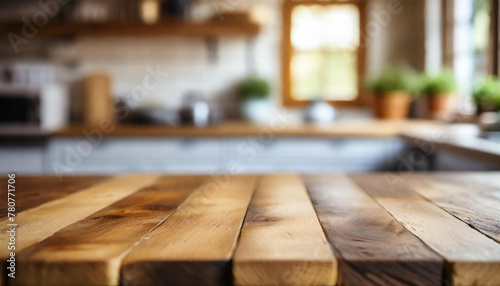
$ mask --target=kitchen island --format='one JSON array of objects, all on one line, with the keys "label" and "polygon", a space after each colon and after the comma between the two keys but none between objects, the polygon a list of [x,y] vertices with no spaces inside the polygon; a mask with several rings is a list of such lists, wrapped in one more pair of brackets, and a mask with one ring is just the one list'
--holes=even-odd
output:
[{"label": "kitchen island", "polygon": [[[0,237],[1,245],[7,245],[10,239],[8,223],[16,223],[15,279],[7,278],[8,285],[218,285],[425,285],[500,285],[500,172],[483,173],[396,173],[299,175],[289,174],[259,175],[183,175],[135,174],[106,177],[65,177],[61,184],[56,177],[15,177],[10,183],[15,189],[15,220],[7,222],[7,214],[13,211],[4,204],[0,209],[4,216]],[[3,261],[12,256],[5,246],[0,251]],[[2,189],[6,198],[8,189],[5,184]],[[2,267],[7,274],[13,269]]]}]

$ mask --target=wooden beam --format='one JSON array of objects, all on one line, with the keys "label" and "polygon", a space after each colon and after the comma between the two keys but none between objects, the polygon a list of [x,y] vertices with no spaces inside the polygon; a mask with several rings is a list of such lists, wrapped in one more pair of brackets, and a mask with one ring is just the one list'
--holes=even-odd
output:
[{"label": "wooden beam", "polygon": [[[142,23],[135,23],[131,22],[123,23],[50,23],[39,29],[39,35],[47,37],[60,36],[139,36],[171,36],[194,37],[228,37],[247,36],[252,37],[257,35],[260,31],[260,26],[252,22],[244,23],[226,22],[213,22],[201,23],[189,22],[182,20],[169,20],[149,25]],[[17,33],[21,35],[23,24],[17,23],[1,23],[0,28],[0,33],[6,35],[11,32]]]},{"label": "wooden beam", "polygon": [[[500,188],[488,185],[483,182],[475,180],[475,176],[468,175],[465,178],[461,176],[452,176],[444,174],[429,174],[421,175],[417,174],[408,178],[408,186],[413,190],[431,201],[454,216],[500,243],[500,197],[496,196],[500,193]],[[493,184],[497,186],[500,178],[500,174],[496,173],[498,177],[491,178]]]},{"label": "wooden beam", "polygon": [[[393,185],[383,176],[358,175],[353,177],[357,182],[362,181],[364,190],[369,194],[397,220],[424,243],[446,260],[445,275],[445,284],[458,285],[500,285],[500,244],[487,237],[434,204],[411,191],[411,181]],[[377,186],[376,191],[372,192],[372,186]],[[401,190],[405,195],[398,194]]]},{"label": "wooden beam", "polygon": [[242,230],[240,240],[233,259],[233,276],[235,285],[336,285],[337,267],[336,260],[328,244],[302,179],[295,175],[270,175],[262,178],[259,183],[254,197],[250,205]]},{"label": "wooden beam", "polygon": [[394,219],[391,215],[357,186],[346,175],[307,175],[306,183],[321,223],[330,243],[334,248],[339,261],[339,285],[442,285],[443,260]]},{"label": "wooden beam", "polygon": [[[29,177],[21,176],[16,179],[15,189],[17,190],[15,194],[16,204],[16,213],[20,213],[26,210],[37,207],[46,203],[63,197],[90,187],[96,184],[100,183],[109,178],[105,176],[71,176],[63,177],[61,182],[58,177],[47,177],[43,176],[37,177]],[[2,179],[0,183],[0,197],[7,197],[7,179]],[[0,217],[6,217],[8,205],[6,204],[0,206]]]},{"label": "wooden beam", "polygon": [[[17,214],[15,223],[17,224],[16,233],[23,238],[16,241],[16,251],[18,252],[44,239],[53,234],[57,231],[69,225],[90,215],[108,205],[136,192],[140,189],[149,185],[156,181],[161,176],[144,174],[145,175],[127,175],[117,176],[88,188],[56,200],[51,201],[36,208],[27,210]],[[0,234],[0,245],[7,245],[9,238],[7,218],[1,221]],[[8,256],[10,252],[6,247],[0,249],[0,257],[3,258]]]},{"label": "wooden beam", "polygon": [[122,285],[218,285],[230,283],[231,279],[231,269],[230,262],[240,231],[247,208],[253,194],[257,176],[222,176],[213,179],[199,187],[180,207],[175,213],[156,229],[128,254],[124,260],[122,270]]},{"label": "wooden beam", "polygon": [[57,232],[50,237],[20,252],[17,257],[19,262],[18,277],[10,282],[10,285],[118,285],[120,281],[120,273],[121,261],[125,254],[145,237],[151,231],[173,213],[177,208],[207,177],[201,176],[168,176],[162,178],[152,185],[117,202]]}]

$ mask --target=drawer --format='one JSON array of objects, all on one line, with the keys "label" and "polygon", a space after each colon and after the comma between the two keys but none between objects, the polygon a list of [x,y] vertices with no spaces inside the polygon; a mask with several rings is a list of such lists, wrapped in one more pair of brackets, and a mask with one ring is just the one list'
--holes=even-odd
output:
[{"label": "drawer", "polygon": [[251,139],[241,139],[233,140],[231,146],[231,152],[232,158],[237,159],[251,160],[253,158],[295,158],[299,159],[304,158],[337,158],[342,159],[374,157],[383,157],[394,154],[396,141],[389,139],[367,139],[363,138],[357,139],[326,139],[316,138],[310,139],[290,138],[280,139],[266,141],[255,141]]},{"label": "drawer", "polygon": [[78,139],[57,139],[52,142],[51,146],[52,170],[55,162],[68,173],[97,174],[111,174],[123,172],[138,172],[201,173],[214,172],[218,170],[221,165],[220,160],[221,144],[220,140],[214,139],[201,140],[183,139],[157,139],[153,138],[141,139],[108,139],[97,145],[90,145],[89,141]]},{"label": "drawer", "polygon": [[86,157],[95,157],[106,158],[110,157],[127,158],[144,158],[142,157],[156,158],[160,157],[167,158],[178,157],[176,158],[189,157],[216,157],[220,156],[221,144],[220,140],[214,139],[201,140],[187,139],[108,139],[99,144],[92,144],[89,140],[67,139],[60,139],[55,142],[56,156],[64,156],[68,153],[74,151]]}]

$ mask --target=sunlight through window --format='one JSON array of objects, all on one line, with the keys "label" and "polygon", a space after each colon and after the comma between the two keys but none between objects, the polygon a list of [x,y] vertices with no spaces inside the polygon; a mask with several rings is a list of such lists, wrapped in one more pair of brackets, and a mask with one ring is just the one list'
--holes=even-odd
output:
[{"label": "sunlight through window", "polygon": [[354,100],[358,95],[357,51],[359,47],[360,30],[359,21],[359,9],[354,5],[299,5],[292,10],[291,36],[292,51],[291,64],[291,85],[292,97],[296,100],[309,100],[319,97],[329,100]]}]

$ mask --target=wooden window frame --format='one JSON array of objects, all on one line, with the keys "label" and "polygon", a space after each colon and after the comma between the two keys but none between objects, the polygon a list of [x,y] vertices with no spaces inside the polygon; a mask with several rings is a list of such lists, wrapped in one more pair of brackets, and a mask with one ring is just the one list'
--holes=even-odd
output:
[{"label": "wooden window frame", "polygon": [[[455,30],[454,23],[454,4],[456,0],[442,0],[442,52],[443,66],[452,69],[454,68],[454,34]],[[491,66],[489,70],[491,75],[496,76],[500,75],[500,20],[499,21],[500,7],[499,0],[490,0],[491,10],[491,32],[490,30],[491,38],[490,46]]]},{"label": "wooden window frame", "polygon": [[499,38],[500,34],[499,10],[500,9],[499,0],[491,0],[490,5],[491,3],[491,30],[492,38],[491,36],[492,62],[492,75],[496,76],[500,76],[499,57]]},{"label": "wooden window frame", "polygon": [[360,20],[360,32],[359,47],[357,53],[357,58],[358,94],[355,99],[347,101],[337,100],[326,101],[334,106],[357,106],[364,105],[362,84],[364,79],[366,62],[366,41],[365,37],[366,15],[366,2],[362,0],[338,1],[334,0],[328,1],[321,1],[307,0],[301,1],[285,0],[283,5],[282,28],[282,89],[283,93],[282,100],[283,105],[287,107],[299,107],[309,105],[311,100],[298,100],[294,99],[291,93],[291,59],[292,55],[291,30],[291,22],[292,12],[295,7],[307,5],[309,6],[316,5],[354,5],[358,7]]},{"label": "wooden window frame", "polygon": [[441,6],[442,14],[442,32],[441,30],[442,38],[442,66],[447,68],[454,69],[454,29],[455,31],[454,22],[454,0],[442,0],[442,8]]}]

